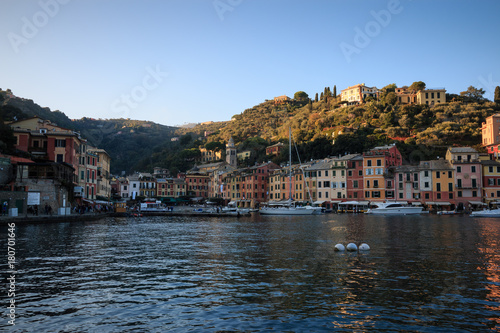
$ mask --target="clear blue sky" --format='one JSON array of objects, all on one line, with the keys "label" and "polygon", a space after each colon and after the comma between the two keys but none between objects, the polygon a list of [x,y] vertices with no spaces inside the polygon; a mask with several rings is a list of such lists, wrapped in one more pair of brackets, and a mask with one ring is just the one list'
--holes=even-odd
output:
[{"label": "clear blue sky", "polygon": [[291,96],[302,89],[312,97],[326,87],[336,85],[337,91],[358,83],[381,88],[387,84],[408,85],[415,81],[424,81],[428,87],[445,87],[449,93],[459,93],[471,85],[487,90],[485,97],[492,99],[495,85],[500,85],[500,0],[471,1],[453,0],[428,1],[394,0],[387,1],[283,0],[43,0],[37,1],[3,0],[0,15],[0,41],[1,57],[0,88],[10,88],[16,96],[32,99],[41,106],[62,111],[71,118],[126,118],[148,120],[167,125],[179,125],[190,122],[224,121],[265,100],[284,94]]}]

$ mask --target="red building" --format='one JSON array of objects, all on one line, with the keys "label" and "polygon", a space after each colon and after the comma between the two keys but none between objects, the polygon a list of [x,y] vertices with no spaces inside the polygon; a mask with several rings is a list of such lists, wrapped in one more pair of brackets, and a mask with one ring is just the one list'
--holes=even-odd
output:
[{"label": "red building", "polygon": [[279,143],[266,147],[266,155],[279,155],[281,152],[285,147],[283,143],[279,142]]},{"label": "red building", "polygon": [[347,162],[347,182],[346,186],[347,190],[347,198],[351,200],[364,200],[363,169],[363,156],[360,155],[348,161]]},{"label": "red building", "polygon": [[248,168],[242,176],[242,199],[250,202],[250,206],[254,207],[257,202],[262,202],[266,201],[267,197],[268,187],[268,179],[270,171],[273,170],[280,169],[280,167],[274,163],[268,162]]},{"label": "red building", "polygon": [[209,194],[209,186],[210,178],[208,174],[204,172],[200,172],[196,165],[192,170],[188,171],[185,176],[185,181],[187,188],[187,195],[191,197],[195,198],[199,200],[202,198],[204,199],[208,198]]}]

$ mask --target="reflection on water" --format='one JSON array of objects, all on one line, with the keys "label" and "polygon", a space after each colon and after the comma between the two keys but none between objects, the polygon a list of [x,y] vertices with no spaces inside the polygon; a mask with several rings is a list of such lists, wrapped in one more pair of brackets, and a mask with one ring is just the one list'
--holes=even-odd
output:
[{"label": "reflection on water", "polygon": [[[449,216],[411,216],[397,217],[369,216],[361,214],[283,217],[255,216],[236,219],[161,217],[130,219],[110,219],[96,222],[19,226],[17,233],[18,286],[22,291],[16,295],[19,317],[12,332],[71,332],[94,331],[110,332],[254,331],[379,331],[478,331],[499,330],[500,296],[500,256],[499,252],[500,220]],[[333,251],[334,244],[366,241],[372,249],[365,253],[341,253]],[[2,229],[0,247],[6,249],[6,230]]]}]

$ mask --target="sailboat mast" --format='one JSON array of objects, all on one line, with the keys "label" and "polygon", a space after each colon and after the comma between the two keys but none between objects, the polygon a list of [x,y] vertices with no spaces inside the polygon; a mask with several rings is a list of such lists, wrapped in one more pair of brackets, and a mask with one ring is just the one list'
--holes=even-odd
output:
[{"label": "sailboat mast", "polygon": [[292,198],[292,159],[291,155],[292,149],[291,150],[292,145],[291,138],[292,140],[291,133],[291,125],[289,128],[289,199],[291,202]]}]

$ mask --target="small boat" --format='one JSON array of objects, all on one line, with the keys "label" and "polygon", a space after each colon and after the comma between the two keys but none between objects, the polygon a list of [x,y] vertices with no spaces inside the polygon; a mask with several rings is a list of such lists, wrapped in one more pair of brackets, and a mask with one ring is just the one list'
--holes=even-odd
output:
[{"label": "small boat", "polygon": [[496,209],[487,210],[475,211],[470,214],[470,217],[500,217],[500,208],[496,208]]},{"label": "small boat", "polygon": [[235,202],[230,202],[227,207],[223,207],[221,212],[230,215],[238,215],[236,216],[243,215],[247,215],[250,213],[250,209],[248,208],[243,208],[237,207]]},{"label": "small boat", "polygon": [[442,210],[444,211],[439,211],[438,210],[437,215],[454,215],[459,214],[458,212],[454,210],[450,211]]},{"label": "small boat", "polygon": [[402,203],[394,202],[387,202],[385,203],[372,203],[370,204],[376,206],[376,208],[371,208],[366,211],[365,214],[385,214],[400,215],[421,214],[423,209],[422,207],[414,206],[407,206]]}]

